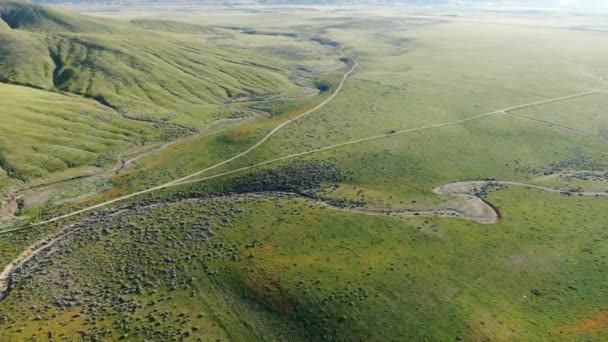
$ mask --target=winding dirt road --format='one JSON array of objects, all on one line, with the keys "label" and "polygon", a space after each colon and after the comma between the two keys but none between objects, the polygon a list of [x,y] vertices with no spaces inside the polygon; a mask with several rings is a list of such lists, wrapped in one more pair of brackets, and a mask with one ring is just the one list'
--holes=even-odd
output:
[{"label": "winding dirt road", "polygon": [[[353,59],[352,67],[343,76],[338,86],[331,96],[315,107],[295,117],[289,119],[277,126],[256,143],[246,150],[230,158],[194,173],[154,187],[139,191],[104,202],[66,214],[18,228],[0,231],[0,235],[53,222],[74,216],[137,196],[173,186],[199,182],[242,171],[272,163],[345,146],[407,133],[460,124],[492,115],[501,114],[518,117],[508,112],[528,107],[556,102],[603,92],[599,90],[594,90],[576,94],[538,101],[508,107],[459,120],[407,129],[349,141],[303,152],[297,153],[226,172],[207,177],[192,180],[190,179],[220,167],[240,158],[252,152],[268,140],[278,131],[285,126],[324,107],[337,96],[343,87],[347,79],[355,70],[358,66],[358,62]],[[141,157],[140,156],[128,161],[131,162]],[[118,170],[122,169],[125,163]],[[551,123],[540,122],[546,124]]]},{"label": "winding dirt road", "polygon": [[286,125],[321,108],[331,101],[341,90],[347,79],[354,71],[358,64],[355,60],[350,70],[345,74],[336,90],[330,97],[314,108],[295,117],[286,121],[275,128],[250,148],[233,157],[202,170],[158,186],[136,192],[66,214],[18,228],[0,231],[0,235],[54,222],[71,217],[121,201],[140,195],[166,188],[181,185],[205,181],[211,179],[247,170],[268,164],[299,157],[323,151],[368,141],[380,139],[402,134],[461,124],[489,116],[501,114],[508,115],[508,111],[525,108],[531,106],[551,103],[603,92],[603,91],[596,90],[565,96],[513,106],[477,115],[468,118],[442,123],[429,125],[392,132],[349,141],[311,150],[293,154],[269,160],[260,163],[210,176],[192,180],[192,178],[219,167],[242,157],[256,149],[270,138],[279,130]]},{"label": "winding dirt road", "polygon": [[121,159],[115,166],[108,170],[97,173],[81,175],[74,177],[57,181],[36,185],[21,189],[15,193],[9,193],[4,201],[0,202],[0,224],[8,222],[14,218],[18,208],[18,204],[17,200],[24,199],[27,204],[27,198],[31,195],[41,194],[50,191],[59,184],[64,184],[72,181],[106,177],[120,173],[138,160],[149,155],[163,150],[175,144],[184,142],[200,136],[200,132],[186,137],[142,150],[128,155]]},{"label": "winding dirt road", "polygon": [[207,168],[186,176],[154,187],[139,191],[91,206],[66,214],[55,217],[48,220],[38,222],[22,227],[0,231],[0,234],[5,234],[58,221],[110,205],[111,204],[144,194],[180,184],[182,182],[229,163],[246,155],[259,147],[277,132],[286,125],[295,121],[320,109],[333,100],[340,92],[349,76],[354,72],[358,65],[357,61],[353,59],[353,63],[351,67],[343,76],[336,90],[325,100],[313,108],[295,117],[289,119],[277,126],[252,146],[246,150],[234,156],[219,163],[213,165]]},{"label": "winding dirt road", "polygon": [[489,184],[492,185],[501,185],[522,187],[539,190],[571,196],[594,196],[592,197],[608,196],[608,192],[594,192],[576,191],[566,188],[550,187],[546,187],[527,183],[511,181],[465,181],[446,184],[434,189],[434,193],[454,195],[460,197],[463,203],[468,203],[467,207],[471,209],[463,215],[477,222],[482,223],[495,223],[500,215],[495,208],[479,197],[473,195],[474,190]]},{"label": "winding dirt road", "polygon": [[9,292],[12,282],[12,277],[15,271],[38,254],[52,247],[66,236],[73,225],[70,225],[63,228],[58,234],[38,242],[24,250],[23,252],[7,265],[4,268],[0,274],[0,301],[4,299]]},{"label": "winding dirt road", "polygon": [[513,113],[505,112],[504,114],[511,117],[544,125],[554,127],[574,133],[580,135],[588,136],[596,138],[605,143],[608,143],[608,140],[591,132],[589,132],[552,122],[538,119],[528,117],[514,114]]},{"label": "winding dirt road", "polygon": [[274,135],[278,131],[285,126],[322,108],[334,99],[342,89],[347,79],[354,71],[358,65],[357,61],[353,59],[353,65],[343,76],[336,90],[325,100],[313,108],[299,115],[289,119],[277,126],[256,143],[246,150],[228,159],[204,169],[181,178],[174,180],[165,184],[167,186],[179,183],[195,177],[208,171],[212,170],[229,163],[248,154],[259,147]]},{"label": "winding dirt road", "polygon": [[306,197],[291,193],[278,192],[245,194],[239,196],[266,197],[270,195],[288,197],[294,197],[305,198],[327,208],[361,215],[399,217],[415,217],[424,216],[458,218],[467,220],[482,224],[493,224],[498,222],[500,214],[493,206],[480,197],[475,195],[475,190],[488,185],[496,186],[500,185],[521,187],[545,191],[570,196],[590,196],[595,197],[608,196],[608,192],[594,192],[576,191],[566,188],[546,187],[522,182],[508,181],[465,181],[446,184],[435,188],[433,192],[440,195],[457,197],[458,202],[448,202],[444,205],[437,208],[417,210],[406,208],[373,208],[361,206],[350,207],[346,206],[338,206],[326,201]]},{"label": "winding dirt road", "polygon": [[[603,92],[598,90],[585,92],[551,99],[513,106],[485,113],[459,120],[407,129],[397,131],[389,133],[381,134],[353,140],[324,147],[297,153],[269,160],[256,164],[245,167],[198,179],[181,181],[177,182],[175,181],[164,187],[188,184],[200,182],[219,177],[247,170],[259,167],[265,165],[281,161],[295,158],[328,150],[359,143],[390,137],[397,135],[411,133],[436,128],[462,124],[471,121],[494,115],[505,114],[509,111],[524,108],[531,106],[556,102]],[[204,173],[200,171],[198,174]]]},{"label": "winding dirt road", "polygon": [[[382,208],[350,207],[338,206],[324,200],[313,200],[307,197],[292,193],[279,192],[261,193],[253,193],[234,196],[264,198],[270,196],[301,198],[308,199],[321,206],[329,209],[361,215],[391,217],[444,217],[464,219],[483,224],[493,224],[497,222],[500,215],[495,208],[481,198],[473,194],[475,190],[489,184],[525,187],[549,192],[582,196],[608,196],[608,192],[586,192],[580,191],[576,192],[566,189],[544,187],[532,184],[510,181],[466,181],[446,184],[433,189],[435,193],[443,195],[453,195],[461,200],[456,203],[452,203],[442,208],[427,210],[415,210],[403,208]],[[53,236],[36,243],[25,250],[2,270],[0,274],[0,302],[9,293],[14,272],[38,254],[51,248],[69,234],[73,224],[63,228]]]},{"label": "winding dirt road", "polygon": [[465,189],[469,190],[476,187],[480,187],[489,183],[492,183],[500,185],[508,185],[528,188],[541,190],[556,193],[564,194],[568,193],[574,196],[608,196],[608,192],[593,192],[577,191],[565,188],[553,187],[546,187],[527,183],[511,181],[467,181],[463,182],[457,182],[444,185],[438,188],[441,191],[445,193],[455,193],[458,188],[461,192]]}]

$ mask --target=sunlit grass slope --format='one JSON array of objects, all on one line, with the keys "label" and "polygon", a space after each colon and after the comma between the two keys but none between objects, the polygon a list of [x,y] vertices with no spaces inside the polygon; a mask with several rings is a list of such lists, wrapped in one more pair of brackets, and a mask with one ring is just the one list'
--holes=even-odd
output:
[{"label": "sunlit grass slope", "polygon": [[0,80],[10,83],[24,84],[45,89],[55,89],[93,98],[118,110],[126,116],[146,120],[175,122],[195,128],[209,121],[211,116],[225,102],[270,95],[291,94],[299,90],[289,82],[285,63],[239,50],[223,48],[204,42],[195,35],[176,35],[160,31],[188,31],[197,33],[214,32],[201,26],[165,22],[155,23],[147,20],[139,25],[153,30],[145,30],[132,24],[90,18],[67,12],[27,4],[12,2],[0,4],[0,17],[5,24],[0,33]]},{"label": "sunlit grass slope", "polygon": [[[70,177],[89,172],[80,166],[106,166],[108,160],[119,161],[119,145],[129,140],[130,145],[153,141],[169,141],[205,128],[214,120],[235,115],[253,115],[245,108],[248,103],[271,97],[276,100],[305,94],[303,90],[290,81],[289,63],[233,47],[220,47],[206,41],[206,37],[222,35],[222,31],[205,26],[161,20],[142,20],[131,22],[93,18],[62,10],[25,3],[0,1],[0,83],[25,86],[31,89],[3,86],[1,109],[3,134],[0,141],[3,155],[14,171],[3,170],[1,188],[10,184],[6,179],[25,181],[68,169]],[[57,135],[71,122],[86,122],[87,126],[66,127],[79,132],[79,139]],[[107,121],[123,130],[108,138],[106,124],[100,126],[95,120]],[[236,101],[246,103],[234,107],[226,105]]]},{"label": "sunlit grass slope", "polygon": [[20,86],[0,84],[0,157],[2,169],[8,173],[4,176],[20,181],[25,181],[70,169],[73,175],[116,164],[122,151],[130,147],[138,146],[146,142],[171,139],[172,129],[171,125],[159,126],[127,119],[91,100],[47,92]]},{"label": "sunlit grass slope", "polygon": [[178,33],[201,34],[223,34],[217,30],[207,26],[202,25],[170,20],[137,19],[130,22],[139,27],[151,30],[155,30],[169,32]]},{"label": "sunlit grass slope", "polygon": [[0,17],[5,24],[12,28],[44,33],[55,32],[66,32],[83,33],[87,32],[106,33],[119,31],[119,28],[105,23],[107,21],[82,16],[77,14],[48,7],[36,6],[24,2],[0,1]]},{"label": "sunlit grass slope", "polygon": [[[394,131],[427,126],[427,129],[352,144],[274,163],[201,182],[147,194],[78,218],[84,222],[47,253],[41,253],[16,274],[13,291],[0,306],[0,339],[25,339],[37,337],[140,340],[355,341],[602,341],[608,338],[608,290],[606,283],[608,202],[606,197],[573,196],[514,186],[492,192],[484,198],[501,213],[496,224],[480,224],[467,220],[424,216],[407,218],[365,215],[321,204],[316,199],[353,200],[380,207],[435,208],[447,199],[431,190],[447,182],[496,178],[531,183],[548,174],[564,171],[602,172],[608,165],[607,145],[598,138],[605,129],[601,110],[607,95],[597,94],[523,109],[514,113],[594,132],[588,136],[548,124],[511,117],[501,113],[458,124],[461,119],[514,105],[604,88],[606,39],[594,33],[491,24],[431,22],[416,27],[379,25],[372,20],[340,25],[338,17],[326,19],[333,25],[322,33],[347,44],[346,51],[361,64],[344,89],[328,106],[286,127],[250,155],[208,173],[220,173],[312,149]],[[251,144],[279,120],[280,116],[176,145],[142,161],[139,171],[117,176],[113,192],[160,182],[200,169]],[[0,259],[10,262],[22,249],[77,219],[71,218],[63,222],[26,229],[16,234],[0,235]],[[271,193],[296,189],[308,198]],[[175,24],[164,24],[156,31],[179,30]],[[560,46],[558,37],[566,37],[567,47]],[[447,121],[455,124],[429,127]]]}]

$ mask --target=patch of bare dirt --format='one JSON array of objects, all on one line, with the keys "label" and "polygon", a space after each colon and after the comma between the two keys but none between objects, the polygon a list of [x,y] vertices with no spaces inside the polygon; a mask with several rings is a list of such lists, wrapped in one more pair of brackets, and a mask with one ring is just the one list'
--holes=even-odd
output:
[{"label": "patch of bare dirt", "polygon": [[0,224],[8,222],[14,218],[16,213],[19,209],[18,198],[12,193],[8,193],[4,199],[0,199]]}]

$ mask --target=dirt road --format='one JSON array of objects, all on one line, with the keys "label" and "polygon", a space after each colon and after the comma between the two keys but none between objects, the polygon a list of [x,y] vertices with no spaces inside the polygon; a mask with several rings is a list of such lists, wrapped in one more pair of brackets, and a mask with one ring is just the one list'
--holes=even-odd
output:
[{"label": "dirt road", "polygon": [[42,251],[46,250],[65,237],[69,229],[72,225],[66,227],[60,232],[54,236],[38,242],[25,250],[16,258],[12,262],[5,266],[0,275],[0,301],[4,299],[9,292],[12,281],[12,277],[15,271]]},{"label": "dirt road", "polygon": [[608,192],[595,192],[575,191],[570,189],[553,187],[553,188],[536,185],[527,183],[511,181],[465,181],[446,184],[434,189],[434,192],[441,194],[446,194],[458,196],[466,204],[462,207],[469,209],[464,211],[464,216],[473,219],[478,222],[483,223],[492,223],[496,222],[500,214],[489,204],[481,198],[473,195],[474,189],[478,189],[488,184],[514,186],[540,190],[554,193],[558,193],[570,196],[591,196],[595,197],[604,196],[608,196]]},{"label": "dirt road", "polygon": [[[572,95],[534,102],[505,108],[459,120],[407,129],[397,131],[353,140],[324,147],[297,153],[269,160],[256,164],[207,177],[190,180],[176,182],[172,182],[164,187],[200,182],[219,177],[251,169],[261,166],[281,161],[295,158],[328,150],[359,143],[390,137],[397,135],[411,133],[436,128],[462,124],[471,121],[494,115],[505,114],[511,110],[524,108],[535,105],[551,103],[588,95],[601,92],[599,91],[592,91]],[[202,172],[197,173],[201,174]]]},{"label": "dirt road", "polygon": [[339,85],[336,90],[330,97],[314,108],[295,117],[286,121],[280,125],[276,127],[250,148],[228,159],[202,170],[158,186],[136,192],[69,213],[23,227],[8,230],[0,231],[0,235],[29,228],[57,221],[74,216],[140,195],[175,186],[199,182],[250,169],[284,160],[292,159],[306,155],[368,141],[391,137],[397,135],[404,134],[436,128],[457,125],[492,115],[505,114],[510,111],[536,105],[551,103],[602,92],[597,90],[528,103],[509,107],[473,116],[468,118],[442,123],[429,125],[392,132],[349,141],[311,150],[284,156],[249,166],[206,177],[195,179],[190,179],[231,162],[248,154],[259,147],[284,126],[323,107],[331,101],[341,90],[347,79],[354,71],[358,64],[356,60],[349,71],[345,73]]},{"label": "dirt road", "polygon": [[315,107],[303,113],[284,122],[276,127],[251,147],[235,156],[202,170],[181,178],[147,189],[139,191],[104,202],[66,214],[58,216],[48,220],[42,221],[18,228],[0,231],[0,235],[50,223],[74,216],[121,201],[137,196],[170,187],[206,172],[214,169],[231,162],[244,156],[256,149],[265,142],[279,130],[286,125],[320,109],[326,105],[338,95],[348,78],[355,70],[358,64],[355,60],[353,64],[344,75],[339,85],[330,97]]},{"label": "dirt road", "polygon": [[[545,187],[532,184],[510,181],[466,181],[446,184],[433,189],[435,193],[443,195],[451,195],[459,198],[459,202],[450,204],[440,208],[424,210],[414,210],[406,208],[377,208],[338,206],[326,201],[313,199],[292,193],[278,192],[254,193],[234,196],[243,196],[263,198],[271,196],[305,198],[312,201],[321,206],[331,209],[360,215],[392,217],[417,217],[424,216],[457,218],[469,220],[482,224],[492,224],[497,222],[500,215],[494,207],[481,198],[473,194],[474,190],[489,184],[525,187],[556,193],[567,194],[579,196],[608,196],[608,192],[585,192],[581,191],[573,192],[567,189]],[[9,293],[13,273],[24,264],[38,254],[50,248],[67,236],[74,225],[68,225],[52,237],[43,240],[29,247],[3,269],[0,275],[0,301]]]}]

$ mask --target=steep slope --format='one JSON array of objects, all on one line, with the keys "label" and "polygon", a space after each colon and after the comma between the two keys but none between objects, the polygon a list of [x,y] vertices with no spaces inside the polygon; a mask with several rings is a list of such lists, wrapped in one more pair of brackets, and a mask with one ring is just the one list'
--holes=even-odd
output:
[{"label": "steep slope", "polygon": [[10,27],[4,20],[0,20],[0,31],[3,30],[10,29]]},{"label": "steep slope", "polygon": [[0,166],[6,172],[0,178],[7,177],[19,182],[28,181],[34,178],[43,177],[55,174],[59,179],[86,173],[94,172],[97,168],[110,167],[118,163],[121,152],[131,147],[141,146],[144,142],[172,139],[170,125],[160,126],[127,119],[93,101],[73,96],[67,96],[19,86],[0,84],[0,162]]},{"label": "steep slope", "polygon": [[214,30],[201,26],[161,21],[157,23],[150,21],[137,22],[137,25],[109,20],[102,23],[96,19],[30,4],[8,2],[0,4],[0,16],[6,25],[0,32],[0,81],[31,86],[43,89],[64,91],[89,97],[116,109],[126,116],[148,121],[172,121],[184,126],[196,128],[208,122],[225,102],[299,92],[298,88],[289,82],[286,65],[279,61],[240,50],[231,50],[202,42],[197,35]]},{"label": "steep slope", "polygon": [[[182,24],[177,22],[146,20],[133,23],[87,17],[74,13],[27,3],[0,1],[0,82],[44,90],[48,92],[4,85],[0,89],[0,149],[5,166],[0,166],[0,193],[3,187],[41,177],[59,179],[90,173],[86,167],[106,166],[108,158],[116,163],[119,151],[147,142],[173,140],[207,126],[213,119],[232,113],[225,105],[230,102],[300,94],[302,90],[289,81],[287,64],[243,50],[230,49],[203,42],[200,35],[217,35],[220,31],[200,25]],[[62,96],[51,92],[78,96]]]},{"label": "steep slope", "polygon": [[35,35],[15,30],[0,30],[0,81],[6,83],[20,84],[45,89],[49,89],[53,87],[52,74],[54,68],[53,61],[49,58],[48,47],[45,42]]},{"label": "steep slope", "polygon": [[[57,36],[46,38],[55,67],[52,79],[55,88],[93,98],[117,109],[129,116],[149,120],[175,120],[185,125],[195,125],[206,120],[218,106],[233,99],[276,94],[282,89],[291,89],[288,80],[279,73],[283,70],[264,67],[269,61],[242,52],[228,51],[213,46],[192,42],[189,38],[168,40],[153,33],[134,40],[132,36],[91,37]],[[180,117],[185,113],[189,118]]]}]

